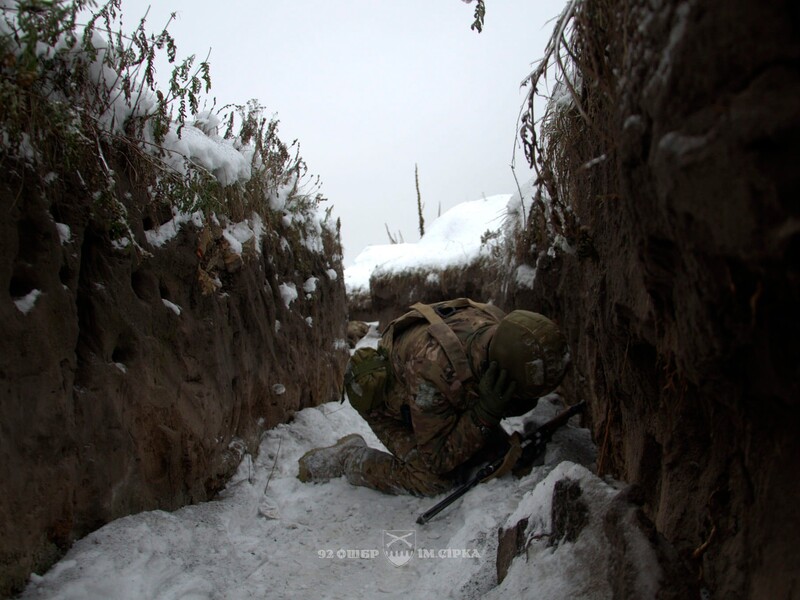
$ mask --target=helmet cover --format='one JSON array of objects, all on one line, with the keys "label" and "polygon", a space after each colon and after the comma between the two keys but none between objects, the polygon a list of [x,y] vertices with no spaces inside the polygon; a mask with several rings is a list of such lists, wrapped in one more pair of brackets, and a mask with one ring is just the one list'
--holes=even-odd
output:
[{"label": "helmet cover", "polygon": [[488,349],[489,362],[496,361],[501,369],[505,369],[508,374],[517,384],[515,399],[510,408],[508,416],[520,415],[534,408],[539,398],[553,391],[561,383],[570,360],[569,348],[565,338],[557,326],[548,318],[540,314],[524,310],[516,310],[509,313],[498,325]]}]

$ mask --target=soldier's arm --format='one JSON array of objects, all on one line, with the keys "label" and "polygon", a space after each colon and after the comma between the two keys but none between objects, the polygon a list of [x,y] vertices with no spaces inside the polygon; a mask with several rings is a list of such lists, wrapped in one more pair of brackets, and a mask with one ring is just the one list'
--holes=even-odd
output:
[{"label": "soldier's arm", "polygon": [[417,381],[415,399],[411,406],[411,414],[418,452],[422,460],[431,471],[437,474],[447,473],[466,461],[484,446],[486,438],[486,429],[479,426],[473,419],[469,411],[459,411],[437,387],[429,381],[421,378]]},{"label": "soldier's arm", "polygon": [[412,451],[416,449],[416,442],[414,433],[410,426],[404,422],[392,416],[381,410],[374,410],[367,414],[365,418],[376,436],[387,449],[400,460],[407,461],[410,456]]}]

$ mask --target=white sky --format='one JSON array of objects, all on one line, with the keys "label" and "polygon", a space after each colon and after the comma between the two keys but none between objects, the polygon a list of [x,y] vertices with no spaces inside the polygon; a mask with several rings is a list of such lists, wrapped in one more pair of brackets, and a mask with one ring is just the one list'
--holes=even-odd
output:
[{"label": "white sky", "polygon": [[[201,61],[211,48],[212,95],[219,106],[255,98],[281,120],[280,136],[287,143],[297,138],[310,173],[321,176],[323,193],[334,206],[333,216],[341,218],[345,266],[349,266],[365,245],[388,243],[384,222],[393,233],[401,231],[406,242],[418,240],[414,163],[418,163],[425,219],[429,222],[456,203],[517,191],[510,166],[516,135],[518,114],[526,93],[518,86],[541,54],[564,0],[488,0],[484,33],[472,31],[474,5],[455,0],[344,0],[229,0],[122,0],[125,28],[131,31],[150,5],[149,32],[160,29],[173,11],[178,17],[168,28],[177,41],[179,59],[194,53]],[[521,184],[530,177],[522,151],[517,150],[517,174]],[[170,72],[160,68],[157,78],[166,82]]]}]

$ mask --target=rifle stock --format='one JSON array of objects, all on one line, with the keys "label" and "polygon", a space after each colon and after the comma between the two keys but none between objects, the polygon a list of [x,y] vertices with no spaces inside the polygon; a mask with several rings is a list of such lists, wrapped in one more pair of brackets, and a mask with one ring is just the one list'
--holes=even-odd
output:
[{"label": "rifle stock", "polygon": [[[558,429],[566,424],[572,416],[584,411],[587,405],[585,401],[581,401],[558,414],[552,419],[536,429],[531,435],[523,439],[523,445],[522,454],[515,464],[514,470],[529,466],[544,452],[547,443]],[[475,473],[471,479],[457,488],[441,501],[418,517],[416,522],[423,526],[444,509],[481,482],[491,476],[503,463],[505,456],[501,457],[485,465]]]}]

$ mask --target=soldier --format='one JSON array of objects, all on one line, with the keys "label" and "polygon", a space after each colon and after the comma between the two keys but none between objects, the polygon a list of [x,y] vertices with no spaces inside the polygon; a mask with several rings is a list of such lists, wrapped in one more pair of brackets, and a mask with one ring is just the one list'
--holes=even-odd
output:
[{"label": "soldier", "polygon": [[348,435],[330,447],[311,450],[300,459],[298,478],[305,482],[323,482],[344,474],[350,483],[394,494],[436,495],[452,487],[464,466],[487,453],[506,436],[499,424],[504,417],[522,415],[535,407],[539,397],[554,390],[562,380],[570,357],[565,339],[554,323],[540,314],[517,309],[507,315],[496,307],[463,298],[429,305],[415,304],[410,311],[388,325],[376,350],[362,348],[353,355],[344,380],[350,401],[391,454],[370,448],[359,434]]}]

